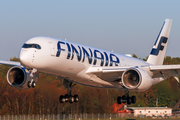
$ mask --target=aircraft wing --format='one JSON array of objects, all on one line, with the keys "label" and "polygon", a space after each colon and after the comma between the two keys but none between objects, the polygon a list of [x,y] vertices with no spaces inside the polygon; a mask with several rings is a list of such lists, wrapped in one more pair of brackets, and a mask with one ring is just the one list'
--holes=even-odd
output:
[{"label": "aircraft wing", "polygon": [[0,64],[2,64],[10,66],[20,66],[21,65],[20,62],[10,61],[4,61],[0,60]]},{"label": "aircraft wing", "polygon": [[85,72],[88,74],[94,74],[98,77],[104,80],[109,81],[113,81],[117,79],[121,78],[122,75],[124,71],[130,68],[134,68],[134,66],[122,67],[104,67],[96,66],[92,66]]},{"label": "aircraft wing", "polygon": [[179,76],[180,74],[180,65],[156,65],[148,67],[150,68],[150,71],[152,71],[154,75],[152,76],[155,77],[161,77],[172,76],[179,82],[178,74]]},{"label": "aircraft wing", "polygon": [[130,67],[101,67],[97,66],[93,66],[89,68],[86,72],[87,73],[96,73],[94,74],[99,73],[109,73],[118,72],[122,72],[129,68]]},{"label": "aircraft wing", "polygon": [[[104,80],[109,81],[113,81],[117,79],[121,78],[122,75],[124,71],[128,70],[126,69],[134,68],[135,70],[136,66],[119,67],[103,67],[97,66],[93,66],[89,68],[86,72],[87,74],[89,73],[94,74],[98,77]],[[146,68],[148,68],[149,72],[152,72],[152,78],[156,78],[163,77],[165,78],[169,76],[173,76],[179,83],[179,80],[178,75],[180,75],[180,65],[153,65],[151,66],[144,66],[144,68],[148,69]],[[143,67],[140,68],[144,69],[143,68]]]},{"label": "aircraft wing", "polygon": [[180,70],[180,65],[153,65],[155,66],[150,66],[150,70]]}]

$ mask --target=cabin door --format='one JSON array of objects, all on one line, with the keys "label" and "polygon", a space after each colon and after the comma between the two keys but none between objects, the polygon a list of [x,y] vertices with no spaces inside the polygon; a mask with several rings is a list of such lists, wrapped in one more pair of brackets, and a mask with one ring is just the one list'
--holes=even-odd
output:
[{"label": "cabin door", "polygon": [[49,42],[50,50],[50,55],[55,57],[56,56],[55,45],[51,42]]}]

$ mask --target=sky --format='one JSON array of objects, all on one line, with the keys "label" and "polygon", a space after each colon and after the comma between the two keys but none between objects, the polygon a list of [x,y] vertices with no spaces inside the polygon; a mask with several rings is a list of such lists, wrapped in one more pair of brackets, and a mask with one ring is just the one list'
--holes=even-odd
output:
[{"label": "sky", "polygon": [[35,36],[47,36],[64,39],[77,43],[83,44],[85,45],[116,52],[122,54],[135,54],[142,59],[148,56],[157,37],[163,23],[166,18],[172,19],[173,21],[170,35],[167,49],[166,56],[176,57],[180,57],[180,6],[180,1],[176,0],[153,0],[149,1],[141,0],[28,0],[1,0],[0,3],[0,60],[8,60],[19,55],[19,51],[24,42]]}]

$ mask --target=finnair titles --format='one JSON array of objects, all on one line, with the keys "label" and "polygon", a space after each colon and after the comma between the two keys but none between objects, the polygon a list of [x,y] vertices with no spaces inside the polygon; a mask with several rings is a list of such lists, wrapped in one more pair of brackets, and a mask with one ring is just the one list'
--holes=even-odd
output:
[{"label": "finnair titles", "polygon": [[[88,63],[90,64],[97,65],[97,59],[99,59],[101,61],[99,65],[100,66],[106,66],[110,65],[108,66],[113,66],[114,63],[115,67],[116,65],[117,67],[120,62],[119,58],[115,55],[116,54],[110,53],[109,56],[107,52],[102,52],[98,50],[89,48],[88,49],[84,47],[82,47],[78,45],[77,46],[78,48],[75,47],[75,45],[63,42],[64,41],[58,41],[57,46],[57,50],[58,48],[56,55],[56,57],[60,57],[61,52],[65,51],[67,49],[68,50],[66,59],[68,59],[73,60],[74,58],[75,53],[77,56],[77,60],[80,62],[84,62],[84,61],[87,55]],[[66,46],[66,49],[63,49],[65,48]]]}]

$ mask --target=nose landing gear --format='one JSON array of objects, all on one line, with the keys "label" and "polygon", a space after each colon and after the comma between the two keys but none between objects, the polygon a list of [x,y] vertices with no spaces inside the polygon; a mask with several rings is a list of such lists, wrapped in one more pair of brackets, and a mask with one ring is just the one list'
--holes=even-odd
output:
[{"label": "nose landing gear", "polygon": [[31,88],[35,88],[36,84],[35,80],[34,82],[32,78],[32,81],[28,81],[27,85],[29,88],[33,87]]},{"label": "nose landing gear", "polygon": [[37,79],[39,79],[38,75],[39,77],[39,73],[37,76],[37,70],[33,68],[34,69],[30,70],[30,75],[29,76],[31,79],[32,80],[27,82],[27,85],[29,88],[33,87],[31,88],[35,88],[37,81]]},{"label": "nose landing gear", "polygon": [[134,96],[130,97],[129,95],[129,91],[125,91],[126,94],[121,97],[122,96],[118,96],[117,101],[118,104],[125,103],[127,103],[129,106],[131,103],[135,104],[136,102],[136,96]]}]

